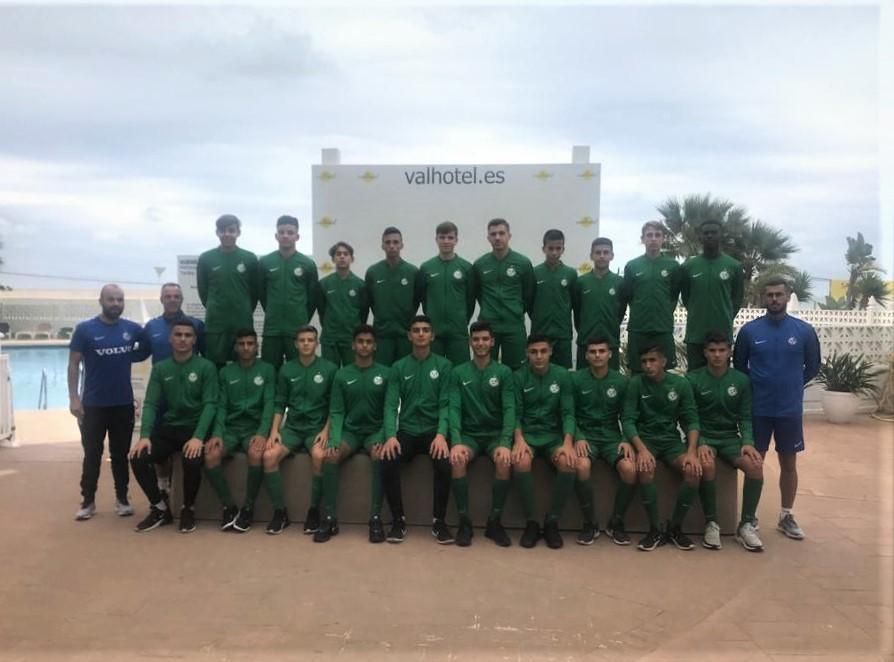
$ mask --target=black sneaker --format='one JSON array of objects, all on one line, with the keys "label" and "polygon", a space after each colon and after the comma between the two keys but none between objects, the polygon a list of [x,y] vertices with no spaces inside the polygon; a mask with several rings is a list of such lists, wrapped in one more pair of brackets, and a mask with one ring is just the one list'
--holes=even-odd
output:
[{"label": "black sneaker", "polygon": [[180,512],[179,533],[189,533],[195,531],[196,527],[194,509],[184,506],[183,505]]},{"label": "black sneaker", "polygon": [[404,541],[407,534],[407,528],[405,516],[401,516],[393,521],[390,529],[385,540],[390,543],[401,543]]},{"label": "black sneaker", "polygon": [[528,520],[519,543],[522,548],[533,548],[537,543],[540,538],[540,527],[537,521]]},{"label": "black sneaker", "polygon": [[144,532],[149,531],[163,525],[169,525],[174,521],[169,509],[163,511],[151,506],[149,512],[146,517],[137,524],[135,528],[135,532]]},{"label": "black sneaker", "polygon": [[581,545],[592,545],[599,536],[600,532],[598,527],[599,526],[589,522],[584,522],[580,531],[577,536],[576,542]]},{"label": "black sneaker", "polygon": [[678,527],[668,527],[666,538],[668,542],[672,542],[678,549],[685,551],[690,551],[694,549],[694,544],[690,538]]},{"label": "black sneaker", "polygon": [[221,531],[225,531],[233,527],[239,515],[239,509],[234,505],[223,508],[220,526]]},{"label": "black sneaker", "polygon": [[664,543],[662,536],[659,530],[655,529],[651,529],[638,543],[637,548],[642,551],[652,551]]},{"label": "black sneaker", "polygon": [[455,540],[457,546],[466,547],[470,546],[474,534],[471,520],[467,517],[461,517]]},{"label": "black sneaker", "polygon": [[233,530],[242,533],[249,531],[253,521],[253,509],[249,508],[242,508],[232,526]]},{"label": "black sneaker", "polygon": [[625,546],[630,544],[631,540],[625,529],[623,521],[620,519],[613,519],[610,523],[607,532],[613,542],[617,545]]},{"label": "black sneaker", "polygon": [[495,518],[489,518],[487,521],[484,536],[494,541],[498,546],[505,547],[511,546],[511,539],[505,530],[500,520]]},{"label": "black sneaker", "polygon": [[318,507],[310,507],[306,515],[303,532],[306,536],[317,532],[320,527],[320,515]]},{"label": "black sneaker", "polygon": [[286,509],[274,509],[272,519],[266,528],[266,533],[272,535],[277,535],[283,532],[290,524],[290,523]]},{"label": "black sneaker", "polygon": [[382,521],[380,515],[375,515],[370,518],[368,525],[369,527],[369,533],[368,538],[370,543],[376,544],[385,542],[386,538]]},{"label": "black sneaker", "polygon": [[337,535],[339,531],[338,523],[336,519],[330,516],[326,516],[318,529],[314,534],[313,539],[314,543],[321,543],[328,542],[331,537]]},{"label": "black sneaker", "polygon": [[559,531],[558,519],[553,518],[545,520],[543,528],[543,537],[550,549],[558,549],[562,547],[564,543]]},{"label": "black sneaker", "polygon": [[435,537],[438,544],[454,544],[454,537],[446,523],[443,519],[434,519],[431,529],[432,536]]}]

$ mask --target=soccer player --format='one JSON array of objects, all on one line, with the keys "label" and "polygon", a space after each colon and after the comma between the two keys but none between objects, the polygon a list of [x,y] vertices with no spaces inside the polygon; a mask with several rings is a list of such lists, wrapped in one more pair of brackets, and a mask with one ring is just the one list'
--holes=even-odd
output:
[{"label": "soccer player", "polygon": [[477,321],[471,325],[469,332],[473,359],[454,368],[451,374],[449,397],[450,460],[452,476],[452,489],[460,519],[455,541],[458,546],[469,546],[473,535],[472,523],[468,513],[469,496],[468,492],[467,467],[478,455],[485,454],[492,459],[495,467],[495,475],[492,493],[492,505],[484,534],[500,546],[511,546],[511,541],[500,520],[510,486],[511,464],[511,448],[515,423],[515,396],[512,372],[508,367],[493,360],[490,353],[494,342],[493,331],[488,323]]},{"label": "soccer player", "polygon": [[431,532],[439,544],[452,544],[454,539],[445,519],[451,484],[450,451],[446,438],[448,431],[448,393],[451,365],[447,359],[431,351],[433,336],[431,320],[426,315],[417,315],[410,322],[409,339],[412,346],[412,353],[393,364],[387,391],[384,412],[384,429],[386,441],[381,450],[383,486],[394,518],[386,539],[391,543],[402,543],[407,533],[401,489],[400,471],[402,463],[411,461],[416,455],[424,453],[430,455],[434,472],[433,483],[433,522]]},{"label": "soccer player", "polygon": [[565,247],[565,238],[563,232],[557,229],[549,229],[543,236],[543,252],[546,260],[534,268],[535,292],[531,316],[531,333],[546,335],[553,344],[551,362],[570,370],[572,366],[571,346],[573,333],[572,328],[572,293],[578,278],[576,269],[567,266],[561,260]]},{"label": "soccer player", "polygon": [[410,348],[408,333],[410,322],[417,310],[419,302],[417,297],[416,282],[418,268],[402,259],[401,254],[404,245],[401,231],[394,227],[386,227],[382,237],[382,248],[385,253],[385,259],[369,267],[365,276],[365,282],[373,315],[377,341],[377,362],[389,367],[397,360],[409,354]]},{"label": "soccer player", "polygon": [[586,357],[587,343],[589,338],[604,337],[609,340],[611,352],[609,362],[609,369],[620,371],[620,326],[625,314],[626,306],[623,297],[623,278],[609,270],[610,263],[614,257],[612,240],[600,236],[591,243],[592,271],[579,277],[576,282],[573,291],[573,301],[574,319],[578,342],[576,368],[580,370],[588,366]]},{"label": "soccer player", "polygon": [[754,525],[763,482],[762,456],[754,447],[752,427],[751,385],[746,375],[729,367],[731,348],[726,329],[708,332],[702,340],[707,366],[687,372],[697,406],[700,428],[698,452],[703,472],[699,490],[706,521],[703,546],[709,549],[721,549],[720,528],[716,517],[715,458],[719,457],[732,466],[743,471],[744,481],[741,518],[737,528],[736,538],[747,551],[760,552],[763,547]]},{"label": "soccer player", "polygon": [[747,374],[751,379],[753,399],[753,426],[756,449],[765,457],[772,435],[780,466],[781,509],[776,528],[790,539],[800,540],[804,538],[804,533],[792,514],[798,483],[797,454],[805,449],[802,423],[804,386],[817,375],[821,361],[820,345],[815,331],[811,325],[787,314],[787,304],[792,290],[783,278],[771,278],[764,283],[762,292],[767,314],[744,325],[740,330],[736,339],[733,362],[736,369]]},{"label": "soccer player", "polygon": [[205,325],[206,357],[220,367],[233,358],[236,329],[253,327],[253,315],[258,299],[258,278],[257,259],[254,254],[237,246],[236,242],[241,233],[241,222],[235,215],[226,214],[216,220],[216,232],[221,245],[201,254],[198,260],[196,274],[199,297],[206,310]]},{"label": "soccer player", "polygon": [[[102,460],[105,438],[107,433],[116,495],[115,513],[121,516],[131,516],[134,510],[128,500],[129,475],[127,457],[134,425],[134,401],[131,383],[131,365],[135,339],[141,334],[141,328],[137,323],[121,318],[125,305],[124,292],[118,285],[106,284],[99,294],[100,314],[77,325],[71,339],[67,376],[69,395],[69,411],[78,421],[84,453],[80,485],[82,501],[75,515],[76,520],[89,520],[96,513],[95,498]],[[84,367],[84,384],[83,397],[78,392],[81,363]]]},{"label": "soccer player", "polygon": [[294,341],[294,335],[297,328],[308,324],[316,309],[318,278],[316,264],[308,257],[296,250],[296,243],[299,238],[299,224],[296,217],[284,215],[277,220],[275,238],[279,245],[278,250],[260,258],[258,263],[259,299],[264,311],[263,343],[261,349],[261,358],[278,370],[283,362],[283,355],[289,361],[297,357]]},{"label": "soccer player", "polygon": [[718,220],[708,219],[699,226],[699,237],[703,247],[702,255],[690,257],[681,267],[681,300],[687,311],[685,339],[687,355],[687,370],[693,370],[704,366],[706,362],[703,340],[709,331],[724,330],[731,344],[733,322],[742,304],[744,293],[744,277],[742,268],[738,261],[721,251],[722,225]]},{"label": "soccer player", "polygon": [[439,253],[421,265],[417,275],[417,297],[421,302],[424,313],[432,319],[434,336],[432,351],[449,359],[455,365],[469,361],[469,343],[467,326],[475,308],[475,295],[471,263],[455,254],[455,249],[458,239],[458,228],[454,223],[447,221],[436,226],[435,235]]},{"label": "soccer player", "polygon": [[304,451],[310,453],[312,470],[310,507],[305,518],[304,534],[315,534],[320,525],[319,509],[322,493],[322,468],[329,436],[329,414],[331,389],[337,368],[334,364],[316,355],[318,336],[316,328],[310,325],[299,327],[295,340],[298,357],[282,366],[278,374],[273,421],[263,458],[264,470],[264,482],[274,508],[273,516],[265,532],[276,536],[290,524],[286,509],[283,483],[279,468],[281,461],[291,454]]},{"label": "soccer player", "polygon": [[318,288],[317,305],[321,326],[321,353],[324,358],[339,366],[349,365],[353,361],[352,340],[351,331],[359,324],[365,324],[369,313],[369,305],[365,281],[351,271],[351,265],[354,260],[354,248],[349,244],[340,240],[329,249],[330,257],[335,265],[335,272],[321,279]]},{"label": "soccer player", "polygon": [[505,219],[495,218],[487,223],[487,238],[492,247],[492,251],[478,258],[473,265],[476,295],[480,308],[479,319],[490,323],[494,332],[495,342],[492,356],[514,370],[523,364],[525,357],[526,338],[524,316],[532,310],[535,288],[533,266],[528,258],[512,250],[509,244],[511,235],[509,223]]},{"label": "soccer player", "polygon": [[356,327],[353,334],[354,361],[338,370],[333,381],[330,405],[330,432],[326,459],[323,465],[323,501],[326,517],[314,537],[314,542],[325,542],[338,533],[337,512],[337,500],[339,481],[339,465],[353,453],[364,451],[371,456],[371,480],[369,540],[372,544],[386,541],[380,514],[383,498],[380,453],[384,442],[383,419],[384,403],[391,369],[374,362],[376,347],[375,331],[371,325],[361,324]]},{"label": "soccer player", "polygon": [[661,248],[665,239],[664,227],[657,221],[649,221],[642,226],[641,240],[645,247],[645,254],[628,262],[624,270],[624,301],[629,305],[630,313],[628,324],[628,367],[634,374],[641,371],[641,348],[656,343],[660,346],[668,370],[676,366],[674,336],[674,312],[680,291],[680,266],[673,258],[661,255]]},{"label": "soccer player", "polygon": [[172,353],[170,342],[171,329],[175,321],[185,318],[192,322],[197,334],[197,340],[195,349],[197,353],[204,354],[205,348],[205,329],[204,322],[196,318],[187,315],[182,311],[183,295],[181,287],[178,283],[169,282],[161,286],[160,301],[163,308],[163,314],[147,322],[138,340],[138,347],[134,352],[134,361],[143,361],[151,355],[153,364],[170,357]]},{"label": "soccer player", "polygon": [[599,535],[599,527],[595,517],[590,479],[592,463],[601,458],[615,471],[620,479],[616,492],[614,509],[607,531],[616,545],[627,545],[631,541],[625,530],[624,517],[636,490],[636,469],[634,448],[622,436],[619,422],[627,387],[627,379],[609,366],[612,354],[611,343],[608,338],[596,336],[585,343],[588,368],[575,371],[572,375],[576,419],[575,450],[577,456],[575,488],[580,502],[583,524],[576,542],[583,545],[592,544]]},{"label": "soccer player", "polygon": [[[175,453],[182,452],[183,483],[183,503],[180,513],[179,531],[187,534],[196,528],[193,506],[200,487],[204,444],[215,418],[218,395],[218,374],[212,362],[194,354],[196,333],[191,321],[184,319],[174,323],[170,339],[173,352],[172,357],[154,364],[151,371],[143,408],[139,441],[130,449],[131,466],[135,477],[149,500],[150,508],[148,515],[137,525],[136,531],[144,532],[173,522],[169,506],[158,487],[154,467]],[[155,420],[161,400],[167,405],[160,424],[156,429]]]},{"label": "soccer player", "polygon": [[535,456],[549,460],[557,470],[551,506],[545,518],[542,534],[548,546],[554,550],[562,547],[563,541],[559,531],[559,520],[568,497],[574,488],[576,460],[573,443],[575,428],[573,393],[570,374],[566,369],[550,363],[551,347],[548,337],[532,334],[527,341],[527,364],[514,373],[516,400],[516,423],[512,453],[512,465],[515,479],[522,496],[526,525],[519,544],[526,548],[534,547],[541,536],[540,526],[534,518],[535,511],[532,463]]},{"label": "soccer player", "polygon": [[[205,447],[205,473],[223,507],[220,530],[249,531],[253,519],[253,507],[263,479],[262,463],[266,442],[270,432],[274,407],[276,371],[270,364],[257,358],[258,348],[257,333],[248,328],[236,331],[236,352],[238,359],[219,370],[219,396],[213,432]],[[245,504],[241,510],[237,509],[221,467],[223,459],[238,451],[247,453],[248,465]]]},{"label": "soccer player", "polygon": [[[642,500],[648,516],[650,531],[638,542],[638,550],[650,551],[669,541],[682,550],[691,550],[695,546],[682,531],[682,523],[698,488],[701,469],[697,453],[699,424],[691,387],[685,377],[665,372],[667,361],[661,345],[656,343],[640,347],[641,374],[634,375],[629,382],[622,412],[622,426],[625,437],[635,447],[638,478]],[[659,533],[657,491],[654,482],[656,460],[660,460],[681,475],[683,481],[678,492],[675,509],[664,536]],[[686,432],[686,441],[681,440],[678,425]]]}]

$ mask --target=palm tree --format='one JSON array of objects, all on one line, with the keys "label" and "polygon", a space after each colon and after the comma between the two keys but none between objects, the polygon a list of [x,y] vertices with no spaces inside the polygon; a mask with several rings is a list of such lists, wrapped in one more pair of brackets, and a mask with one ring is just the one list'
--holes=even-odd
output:
[{"label": "palm tree", "polygon": [[[845,258],[849,271],[849,277],[846,295],[849,309],[855,308],[860,304],[861,309],[867,307],[862,303],[863,291],[861,281],[868,279],[867,287],[881,294],[883,298],[888,298],[887,289],[878,274],[884,271],[877,264],[873,252],[873,245],[866,242],[861,232],[857,232],[857,238],[847,237],[848,248],[845,254]],[[868,301],[870,294],[864,298]],[[876,298],[881,304],[881,299]]]},{"label": "palm tree", "polygon": [[868,307],[870,298],[875,298],[878,303],[884,307],[886,302],[890,296],[887,283],[875,272],[867,272],[857,281],[856,285],[857,301],[859,309],[864,310]]}]

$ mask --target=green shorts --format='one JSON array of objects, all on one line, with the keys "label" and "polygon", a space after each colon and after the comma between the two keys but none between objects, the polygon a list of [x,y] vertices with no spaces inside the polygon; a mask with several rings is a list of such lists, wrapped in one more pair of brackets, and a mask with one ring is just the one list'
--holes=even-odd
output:
[{"label": "green shorts", "polygon": [[553,455],[563,446],[563,436],[550,433],[524,433],[524,437],[531,449],[534,458],[539,457],[552,461]]},{"label": "green shorts", "polygon": [[316,437],[319,433],[319,430],[312,432],[305,429],[297,430],[289,428],[283,428],[281,431],[281,439],[282,443],[291,453],[310,452]]},{"label": "green shorts", "polygon": [[676,459],[686,453],[687,449],[687,445],[681,440],[666,439],[656,440],[651,439],[649,440],[643,439],[643,442],[656,459],[662,461],[668,465],[672,464]]},{"label": "green shorts", "polygon": [[495,436],[483,436],[465,435],[458,444],[468,447],[472,452],[473,459],[479,455],[485,454],[489,457],[492,457],[495,450],[500,445]]},{"label": "green shorts", "polygon": [[588,441],[590,449],[590,454],[592,459],[600,458],[610,466],[614,468],[617,463],[623,456],[620,450],[621,439],[615,442],[598,442]]},{"label": "green shorts", "polygon": [[343,430],[341,442],[348,445],[352,452],[356,453],[360,450],[364,450],[368,452],[376,445],[381,445],[385,441],[383,428],[381,428],[370,434],[366,434],[363,432],[355,432],[347,430]]},{"label": "green shorts", "polygon": [[699,442],[699,446],[710,446],[715,452],[716,456],[721,458],[734,468],[737,460],[741,459],[741,452],[743,445],[740,438],[714,439],[700,437]]}]

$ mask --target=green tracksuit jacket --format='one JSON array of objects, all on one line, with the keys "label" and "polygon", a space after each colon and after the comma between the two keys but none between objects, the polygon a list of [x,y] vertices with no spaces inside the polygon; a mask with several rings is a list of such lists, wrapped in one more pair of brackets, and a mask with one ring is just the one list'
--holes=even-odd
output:
[{"label": "green tracksuit jacket", "polygon": [[259,298],[258,263],[257,258],[253,253],[238,247],[230,252],[224,252],[218,247],[200,254],[197,265],[197,287],[200,299],[206,310],[205,323],[206,334],[226,333],[241,328],[253,328],[253,314]]},{"label": "green tracksuit jacket", "polygon": [[416,280],[418,268],[402,259],[393,269],[385,259],[369,267],[366,273],[365,280],[371,308],[374,316],[374,326],[377,336],[381,338],[406,337],[411,319],[416,313],[419,304],[416,294]]},{"label": "green tracksuit jacket", "polygon": [[531,315],[531,332],[544,334],[552,340],[571,340],[573,334],[572,325],[572,293],[579,276],[576,270],[560,262],[556,267],[551,267],[545,262],[534,267],[535,292]]},{"label": "green tracksuit jacket", "polygon": [[674,328],[674,312],[680,291],[680,266],[673,258],[661,255],[653,259],[644,255],[629,261],[624,270],[624,299],[630,308],[629,331],[641,333],[661,333],[672,332]]},{"label": "green tracksuit jacket", "polygon": [[627,379],[617,371],[611,370],[601,379],[594,376],[591,370],[588,368],[572,372],[572,378],[577,428],[574,440],[586,440],[592,443],[604,444],[621,442],[622,436],[619,423],[627,387]]},{"label": "green tracksuit jacket", "polygon": [[451,260],[442,260],[438,255],[420,265],[417,275],[417,299],[421,302],[424,313],[432,319],[435,335],[452,338],[468,337],[468,324],[474,311],[475,303],[475,295],[472,265],[466,260],[458,256]]},{"label": "green tracksuit jacket", "polygon": [[222,437],[226,429],[244,430],[253,428],[256,435],[265,437],[269,436],[273,415],[276,384],[276,373],[273,366],[257,358],[250,367],[244,368],[237,362],[230,363],[219,370],[219,392],[213,436]]},{"label": "green tracksuit jacket", "polygon": [[451,374],[449,394],[449,425],[451,446],[460,443],[464,437],[486,437],[495,439],[501,447],[511,448],[516,421],[514,382],[511,370],[502,364],[492,360],[482,371],[472,360],[454,368]]},{"label": "green tracksuit jacket", "polygon": [[497,332],[513,331],[524,324],[524,315],[532,309],[535,291],[535,283],[532,263],[528,258],[514,251],[510,250],[502,260],[498,260],[491,251],[477,259],[473,266],[476,289],[476,298],[480,306],[479,319],[488,321]]},{"label": "green tracksuit jacket", "polygon": [[622,413],[622,427],[625,438],[630,441],[637,435],[645,442],[664,442],[681,441],[678,425],[686,432],[699,429],[699,421],[690,384],[685,377],[671,373],[665,373],[664,378],[661,382],[656,382],[643,375],[636,375],[629,380]]},{"label": "green tracksuit jacket", "polygon": [[543,435],[550,434],[561,438],[564,434],[573,435],[575,431],[574,402],[570,373],[562,367],[550,364],[547,372],[542,376],[536,375],[527,364],[514,373],[516,400],[516,429],[520,429],[523,434]]},{"label": "green tracksuit jacket", "polygon": [[351,341],[355,327],[359,324],[366,323],[369,311],[369,301],[365,282],[360,278],[351,272],[344,280],[336,273],[332,273],[319,281],[317,305],[321,322],[321,341]]},{"label": "green tracksuit jacket", "polygon": [[578,277],[572,294],[575,325],[578,334],[577,345],[585,345],[589,339],[602,336],[610,341],[612,350],[620,347],[620,326],[626,310],[626,304],[623,297],[623,277],[609,271],[601,277],[596,276],[594,271]]},{"label": "green tracksuit jacket", "polygon": [[335,376],[331,394],[330,413],[330,430],[329,447],[336,447],[341,443],[345,428],[360,437],[366,437],[374,433],[383,426],[384,406],[391,368],[374,363],[371,367],[361,369],[353,364],[346,365],[339,369]]},{"label": "green tracksuit jacket", "polygon": [[707,367],[703,367],[686,374],[691,385],[697,409],[700,428],[700,444],[704,441],[720,441],[741,438],[741,442],[746,445],[754,445],[752,426],[752,402],[750,381],[745,374],[730,367],[720,378],[712,375]]},{"label": "green tracksuit jacket", "polygon": [[717,258],[709,259],[700,255],[689,259],[681,266],[681,296],[683,304],[687,309],[687,318],[685,342],[695,344],[703,344],[705,335],[708,331],[719,330],[727,332],[728,338],[732,340],[733,321],[742,304],[744,296],[744,277],[742,268],[738,261],[722,252]]},{"label": "green tracksuit jacket", "polygon": [[279,370],[275,401],[275,413],[282,414],[288,409],[286,420],[286,427],[297,431],[320,430],[329,416],[330,394],[337,368],[334,363],[317,356],[312,363],[306,367],[297,359],[285,363]]},{"label": "green tracksuit jacket", "polygon": [[218,371],[212,362],[193,354],[187,361],[178,364],[173,357],[157,362],[152,367],[144,401],[140,431],[141,438],[149,438],[153,429],[160,403],[164,402],[165,407],[162,421],[164,425],[193,428],[193,438],[205,439],[213,424],[216,413],[218,396]]},{"label": "green tracksuit jacket", "polygon": [[[448,396],[451,365],[447,358],[431,353],[426,359],[419,361],[411,354],[400,359],[393,365],[386,395],[384,414],[384,430],[386,439],[395,436],[398,429],[412,435],[425,435],[433,432],[446,436],[448,432]],[[400,407],[400,414],[398,422],[398,407]]]},{"label": "green tracksuit jacket", "polygon": [[263,336],[286,336],[293,337],[298,327],[308,324],[316,308],[318,277],[316,265],[310,258],[298,252],[287,258],[283,257],[278,250],[259,258],[259,276],[260,282],[259,299],[265,313]]}]

